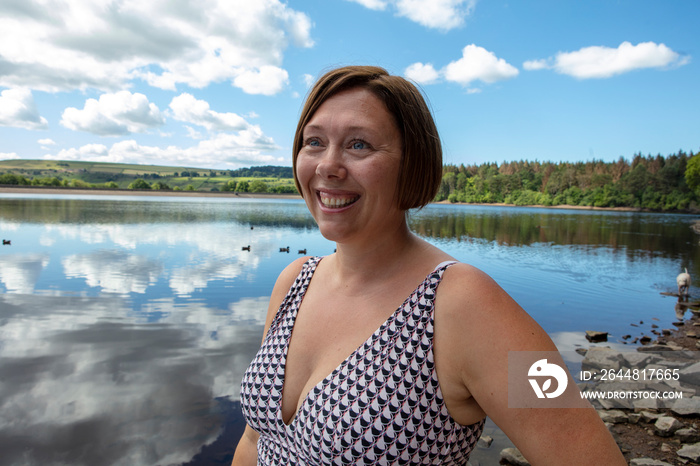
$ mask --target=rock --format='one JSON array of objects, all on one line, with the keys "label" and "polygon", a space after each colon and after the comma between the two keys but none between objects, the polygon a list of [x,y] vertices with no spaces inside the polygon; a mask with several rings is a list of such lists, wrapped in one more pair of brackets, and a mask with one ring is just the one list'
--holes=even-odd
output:
[{"label": "rock", "polygon": [[662,443],[660,450],[663,452],[668,453],[672,452],[674,451],[672,447],[668,444],[666,443]]},{"label": "rock", "polygon": [[629,465],[632,466],[674,466],[669,463],[649,458],[635,458],[630,461]]},{"label": "rock", "polygon": [[639,342],[644,345],[645,345],[652,341],[651,337],[645,335],[639,339]]},{"label": "rock", "polygon": [[649,365],[661,361],[661,357],[657,355],[639,351],[636,352],[627,352],[621,354],[622,358],[621,364],[625,367],[628,367],[632,369],[647,369]]},{"label": "rock", "polygon": [[628,414],[628,422],[631,424],[638,424],[641,418],[641,414],[635,413],[632,413]]},{"label": "rock", "polygon": [[655,329],[659,327],[657,326],[659,325],[653,324],[652,323],[651,328]]},{"label": "rock", "polygon": [[693,385],[700,385],[700,362],[696,363],[684,368],[679,371],[679,380],[682,382]]},{"label": "rock", "polygon": [[[645,411],[651,409],[655,410],[659,408],[658,404],[657,399],[649,398],[643,398],[641,399],[637,399],[633,400],[633,406],[636,412],[642,411],[642,416],[644,419],[644,413],[649,411]],[[651,420],[647,420],[647,422],[651,422]]]},{"label": "rock", "polygon": [[504,448],[500,453],[500,462],[516,466],[530,466],[530,464],[524,457],[517,448]]},{"label": "rock", "polygon": [[656,422],[662,415],[657,413],[653,413],[649,411],[642,411],[641,413],[640,411],[641,420],[648,423],[652,422]]},{"label": "rock", "polygon": [[614,424],[623,423],[627,423],[629,420],[627,414],[620,410],[612,409],[610,410],[599,410],[597,411],[604,423],[610,423]]},{"label": "rock", "polygon": [[700,414],[700,396],[693,396],[689,398],[682,398],[675,400],[672,404],[670,409],[674,413],[682,416],[695,415]]},{"label": "rock", "polygon": [[687,444],[683,445],[681,449],[677,451],[677,455],[683,458],[687,458],[691,460],[696,462],[700,461],[700,443],[693,444]]},{"label": "rock", "polygon": [[479,439],[477,443],[478,446],[485,448],[489,448],[493,442],[493,438],[487,435],[482,435]]},{"label": "rock", "polygon": [[671,335],[672,331],[669,329],[662,329],[662,334],[665,335]]},{"label": "rock", "polygon": [[608,348],[594,347],[588,350],[581,364],[582,370],[599,369],[610,369],[619,370],[621,367],[621,357],[619,352]]},{"label": "rock", "polygon": [[[637,351],[644,352],[653,352],[672,351],[676,349],[680,349],[680,347],[674,348],[672,346],[664,344],[653,344],[651,345],[637,348]],[[645,344],[642,340],[649,337],[643,337],[640,341],[643,345],[647,345],[651,340],[650,338]]]},{"label": "rock", "polygon": [[656,434],[662,437],[669,437],[673,435],[676,431],[684,427],[684,426],[681,422],[674,418],[669,416],[663,416],[658,418],[654,425],[655,431]]},{"label": "rock", "polygon": [[624,335],[621,337],[623,340],[627,340],[631,338],[631,335],[627,334],[628,335]]},{"label": "rock", "polygon": [[674,436],[683,443],[693,443],[700,442],[700,434],[693,428],[683,428],[675,432]]},{"label": "rock", "polygon": [[585,332],[586,334],[586,339],[590,342],[596,343],[599,342],[603,342],[607,341],[608,333],[609,332],[590,331],[590,330]]},{"label": "rock", "polygon": [[578,348],[574,351],[577,353],[581,355],[585,356],[588,350],[583,348]]},{"label": "rock", "polygon": [[673,322],[672,325],[679,327],[680,327],[684,326],[684,322],[682,321],[678,321],[680,322]]}]

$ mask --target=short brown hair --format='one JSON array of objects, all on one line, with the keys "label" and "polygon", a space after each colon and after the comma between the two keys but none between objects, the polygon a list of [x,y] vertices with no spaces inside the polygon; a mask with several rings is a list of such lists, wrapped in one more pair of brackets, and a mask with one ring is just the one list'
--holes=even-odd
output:
[{"label": "short brown hair", "polygon": [[383,68],[371,66],[346,66],[329,71],[318,80],[311,90],[303,107],[294,138],[293,153],[293,167],[295,183],[298,190],[302,192],[297,177],[297,157],[303,145],[303,130],[323,102],[339,92],[353,88],[362,88],[373,92],[386,106],[390,114],[394,116],[395,122],[401,134],[403,155],[400,164],[396,195],[398,207],[403,210],[423,207],[433,200],[439,190],[442,174],[442,150],[439,135],[431,113],[421,93],[415,85],[401,77],[391,75]]}]

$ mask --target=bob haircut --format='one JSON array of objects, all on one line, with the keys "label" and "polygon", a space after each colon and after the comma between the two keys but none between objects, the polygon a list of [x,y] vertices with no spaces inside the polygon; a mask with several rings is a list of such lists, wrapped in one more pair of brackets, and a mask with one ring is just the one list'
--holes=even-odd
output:
[{"label": "bob haircut", "polygon": [[440,187],[442,172],[442,150],[439,135],[431,113],[421,93],[417,87],[402,77],[390,75],[384,68],[369,66],[348,66],[332,70],[323,75],[312,88],[303,107],[294,138],[293,149],[293,168],[296,187],[302,193],[297,176],[297,159],[303,145],[303,130],[320,106],[329,98],[343,91],[356,88],[367,89],[380,99],[394,118],[401,135],[403,152],[399,169],[396,197],[398,209],[405,210],[423,207],[434,199]]}]

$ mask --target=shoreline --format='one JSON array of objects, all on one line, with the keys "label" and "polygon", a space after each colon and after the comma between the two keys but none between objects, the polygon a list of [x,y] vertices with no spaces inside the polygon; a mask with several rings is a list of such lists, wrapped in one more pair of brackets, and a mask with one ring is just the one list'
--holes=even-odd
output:
[{"label": "shoreline", "polygon": [[[86,188],[27,186],[0,186],[0,194],[6,193],[15,194],[46,194],[91,195],[117,196],[121,195],[136,196],[166,196],[197,197],[279,199],[304,199],[298,194],[231,192],[152,190],[117,189]],[[627,212],[658,212],[646,209],[631,207],[607,207],[560,205],[553,206],[537,205],[527,205],[521,206],[513,204],[499,203],[467,203],[443,201],[429,203],[439,205],[489,206],[498,207],[522,207],[567,210],[581,210]],[[700,211],[675,211],[659,213],[669,213],[695,215]]]},{"label": "shoreline", "polygon": [[164,197],[168,196],[185,197],[208,197],[231,198],[256,198],[279,199],[303,199],[297,194],[258,193],[194,191],[152,190],[116,189],[82,188],[60,187],[62,188],[48,187],[26,186],[0,186],[0,193],[21,194],[57,194],[80,195],[94,195],[117,196],[121,195],[134,196],[155,196]]}]

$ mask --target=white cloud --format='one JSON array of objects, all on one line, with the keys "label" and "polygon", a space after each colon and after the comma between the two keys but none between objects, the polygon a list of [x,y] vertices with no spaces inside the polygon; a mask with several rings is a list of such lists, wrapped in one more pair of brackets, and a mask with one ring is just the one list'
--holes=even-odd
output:
[{"label": "white cloud", "polygon": [[288,74],[286,70],[273,66],[263,66],[256,70],[247,70],[235,77],[233,81],[234,85],[240,88],[245,92],[251,94],[273,95],[279,92],[285,87],[288,82]]},{"label": "white cloud", "polygon": [[547,60],[543,59],[538,59],[540,60],[535,60],[527,61],[523,63],[523,68],[526,70],[536,70],[545,69],[549,67]]},{"label": "white cloud", "polygon": [[0,160],[5,160],[18,159],[20,158],[18,154],[14,152],[10,153],[6,153],[0,152]]},{"label": "white cloud", "polygon": [[491,83],[516,77],[520,73],[517,69],[501,58],[497,58],[495,54],[481,47],[472,44],[464,47],[462,58],[448,64],[443,71],[445,79],[465,85],[477,80],[487,83]]},{"label": "white cloud", "polygon": [[462,25],[465,17],[469,15],[473,10],[477,0],[396,0],[396,6],[399,15],[407,18],[422,25],[427,27],[445,30],[449,30]]},{"label": "white cloud", "polygon": [[56,142],[49,138],[44,138],[46,139],[40,139],[37,141],[39,145],[45,146],[56,145]]},{"label": "white cloud", "polygon": [[[121,89],[135,78],[141,78],[158,87],[171,90],[181,83],[200,88],[214,82],[229,81],[246,92],[271,93],[279,90],[286,82],[280,68],[285,50],[290,46],[310,47],[314,44],[309,34],[313,24],[306,15],[293,9],[280,0],[237,1],[211,0],[203,4],[194,0],[137,2],[129,0],[23,0],[21,8],[3,3],[0,7],[0,87],[23,87],[52,91],[94,88],[110,91]],[[246,78],[259,73],[267,82],[262,86],[252,86]],[[275,73],[264,71],[265,67],[276,69]]]},{"label": "white cloud", "polygon": [[626,41],[616,48],[597,46],[585,47],[575,52],[561,52],[552,58],[527,61],[523,65],[526,70],[553,69],[557,72],[581,79],[600,78],[606,78],[640,69],[651,68],[665,68],[673,66],[681,66],[689,63],[689,57],[684,57],[670,49],[665,45],[652,42],[645,42],[634,45]]},{"label": "white cloud", "polygon": [[373,10],[385,10],[389,5],[393,5],[397,15],[408,19],[426,27],[438,29],[446,31],[462,25],[465,18],[471,14],[476,4],[477,0],[351,0]]},{"label": "white cloud", "polygon": [[439,78],[439,73],[435,69],[431,63],[425,64],[419,62],[413,64],[406,68],[404,75],[408,78],[420,84],[430,84],[436,82]]},{"label": "white cloud", "polygon": [[[0,93],[0,126],[16,127],[33,130],[48,128],[48,123],[46,119],[40,116],[32,95],[31,90],[24,88],[18,88],[5,90]],[[2,59],[0,54],[0,66]]]},{"label": "white cloud", "polygon": [[175,119],[185,122],[205,127],[208,131],[234,131],[246,129],[250,126],[242,117],[234,113],[222,113],[216,112],[210,109],[209,103],[203,100],[199,100],[187,93],[184,93],[174,98],[173,98],[169,106]]},{"label": "white cloud", "polygon": [[88,160],[99,162],[194,166],[200,167],[237,168],[254,165],[278,164],[292,163],[282,157],[266,155],[279,148],[272,139],[264,135],[258,126],[253,125],[236,133],[218,133],[211,138],[201,141],[195,146],[185,148],[174,146],[169,146],[165,148],[141,145],[133,140],[126,140],[115,143],[109,148],[100,144],[91,144],[76,148],[64,149],[55,154],[47,154],[43,159],[60,160]]},{"label": "white cloud", "polygon": [[307,89],[311,87],[314,84],[315,80],[314,76],[313,76],[310,74],[304,74],[302,78],[305,85]]},{"label": "white cloud", "polygon": [[128,91],[122,91],[112,94],[102,94],[98,100],[92,99],[87,100],[82,110],[70,107],[63,112],[61,123],[65,127],[77,131],[84,131],[99,135],[108,136],[124,135],[134,132],[145,132],[149,129],[164,124],[164,118],[157,106],[149,101],[145,95],[138,93],[133,94]]},{"label": "white cloud", "polygon": [[386,0],[349,0],[373,10],[384,10],[387,6],[389,2]]}]

